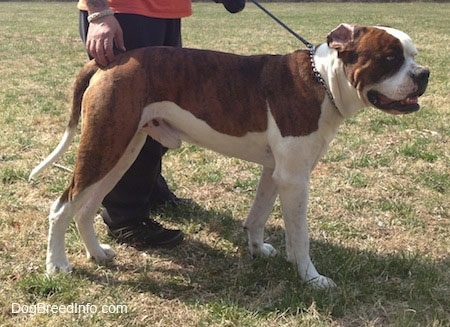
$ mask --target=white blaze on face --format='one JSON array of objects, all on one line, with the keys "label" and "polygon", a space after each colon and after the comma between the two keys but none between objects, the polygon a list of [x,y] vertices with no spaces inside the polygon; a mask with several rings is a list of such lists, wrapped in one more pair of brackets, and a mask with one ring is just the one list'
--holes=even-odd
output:
[{"label": "white blaze on face", "polygon": [[400,40],[404,48],[405,53],[405,57],[409,56],[413,57],[417,55],[417,50],[414,45],[409,35],[404,32],[401,31],[393,28],[380,26],[375,26],[375,27],[386,31],[386,32]]}]

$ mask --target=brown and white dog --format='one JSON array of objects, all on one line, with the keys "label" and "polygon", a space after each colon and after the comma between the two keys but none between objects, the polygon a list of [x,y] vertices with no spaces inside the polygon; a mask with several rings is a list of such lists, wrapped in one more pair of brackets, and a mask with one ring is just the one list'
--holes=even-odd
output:
[{"label": "brown and white dog", "polygon": [[121,54],[116,61],[104,69],[99,69],[92,61],[83,68],[76,80],[70,121],[63,137],[56,149],[31,173],[30,179],[56,160],[68,147],[76,131],[80,115],[83,120],[81,137],[73,177],[69,187],[51,207],[49,217],[49,234],[46,267],[49,274],[59,271],[69,272],[72,268],[65,254],[65,232],[73,216],[89,256],[100,262],[111,259],[115,254],[109,246],[99,244],[93,229],[93,218],[104,196],[109,192],[135,159],[148,135],[169,148],[179,147],[183,140],[224,154],[261,164],[263,168],[255,199],[244,226],[248,233],[250,252],[254,255],[272,256],[277,252],[270,244],[264,243],[264,227],[276,198],[279,194],[285,223],[287,259],[295,264],[302,279],[316,289],[336,286],[332,280],[318,273],[310,258],[307,213],[310,174],[345,118],[351,117],[362,107],[371,106],[393,114],[409,113],[419,109],[418,97],[424,93],[428,82],[429,70],[415,63],[414,58],[417,52],[410,38],[403,32],[390,28],[341,24],[328,35],[326,43],[319,46],[314,57],[315,64],[334,98],[334,103],[314,76],[308,51],[299,51],[286,55],[267,55],[245,56],[211,51],[160,47],[144,48]]}]

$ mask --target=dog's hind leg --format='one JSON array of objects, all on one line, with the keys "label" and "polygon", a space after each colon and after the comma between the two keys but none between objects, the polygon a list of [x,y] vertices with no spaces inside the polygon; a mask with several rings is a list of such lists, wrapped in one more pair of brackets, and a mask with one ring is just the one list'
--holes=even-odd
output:
[{"label": "dog's hind leg", "polygon": [[272,177],[273,169],[264,167],[260,179],[255,198],[252,206],[244,225],[244,229],[247,230],[250,253],[254,256],[258,255],[267,256],[274,256],[276,252],[272,245],[264,242],[264,227],[267,220],[273,207],[273,205],[277,196],[277,188]]},{"label": "dog's hind leg", "polygon": [[[93,225],[96,212],[100,206],[102,197],[98,197],[99,193],[97,190],[96,192],[92,192],[92,196],[75,217],[78,230],[83,240],[86,251],[86,254],[89,259],[92,258],[99,263],[109,261],[116,255],[109,245],[99,243],[95,233],[94,227]],[[93,185],[96,189],[99,185]],[[104,195],[101,192],[100,195]]]},{"label": "dog's hind leg", "polygon": [[75,217],[78,229],[83,240],[88,258],[93,258],[98,262],[103,262],[111,260],[115,255],[114,251],[107,245],[99,243],[95,233],[93,223],[97,209],[100,207],[101,202],[105,196],[109,193],[135,160],[141,149],[146,139],[146,134],[142,133],[137,133],[130,142],[122,156],[113,168],[106,174],[104,178],[96,182],[83,191],[84,203],[80,210]]},{"label": "dog's hind leg", "polygon": [[49,220],[49,230],[47,247],[46,272],[50,275],[59,272],[64,272],[68,273],[73,269],[67,258],[65,252],[65,233],[73,216],[73,203],[59,199],[53,203],[50,209]]}]

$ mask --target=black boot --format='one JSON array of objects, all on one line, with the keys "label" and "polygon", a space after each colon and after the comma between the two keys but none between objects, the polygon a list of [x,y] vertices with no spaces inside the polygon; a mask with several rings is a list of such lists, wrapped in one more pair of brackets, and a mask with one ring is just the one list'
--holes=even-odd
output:
[{"label": "black boot", "polygon": [[[114,228],[108,226],[108,235],[114,239],[119,243],[128,245],[140,250],[158,247],[172,248],[181,243],[184,239],[184,235],[182,231],[175,229],[167,229],[157,222],[149,218],[141,220],[133,220],[132,224],[122,227]],[[108,220],[108,214],[106,209],[103,209],[102,214],[101,214],[104,220]]]}]

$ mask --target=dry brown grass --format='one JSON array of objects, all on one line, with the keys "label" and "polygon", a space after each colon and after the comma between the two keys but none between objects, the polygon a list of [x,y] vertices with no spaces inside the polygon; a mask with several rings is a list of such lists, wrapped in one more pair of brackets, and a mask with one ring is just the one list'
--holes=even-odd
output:
[{"label": "dry brown grass", "polygon": [[[431,67],[432,74],[430,86],[422,101],[423,109],[414,115],[394,118],[368,108],[345,123],[326,156],[314,171],[309,214],[313,256],[318,268],[338,282],[339,288],[331,292],[314,292],[299,282],[292,266],[284,261],[283,226],[278,203],[269,221],[267,237],[280,251],[280,255],[270,260],[251,259],[246,250],[246,237],[240,226],[251,203],[259,171],[258,166],[189,146],[168,153],[164,166],[165,175],[178,195],[195,199],[198,205],[161,211],[156,217],[166,225],[180,227],[186,234],[186,242],[176,249],[139,252],[127,247],[114,245],[118,254],[114,264],[100,266],[85,260],[81,241],[73,225],[66,238],[69,256],[76,269],[71,275],[46,278],[44,272],[47,225],[46,216],[50,204],[65,188],[70,175],[56,168],[49,169],[38,181],[27,183],[28,172],[56,145],[65,125],[70,86],[77,70],[86,60],[77,32],[77,18],[73,3],[0,4],[0,73],[1,134],[0,139],[0,308],[0,325],[93,326],[142,325],[167,326],[445,326],[450,323],[449,222],[450,162],[449,49],[449,4],[267,4],[268,8],[313,42],[322,42],[327,32],[341,22],[380,23],[394,26],[409,32],[420,50],[419,61]],[[249,3],[245,12],[235,16],[226,15],[219,4],[195,4],[195,15],[184,23],[186,46],[216,49],[240,53],[283,53],[302,46]],[[58,304],[124,304],[129,312],[120,314],[12,314],[12,303],[27,305],[39,303]],[[103,223],[97,220],[96,229],[101,240],[110,244]],[[75,159],[72,148],[60,163],[70,167]]]}]

